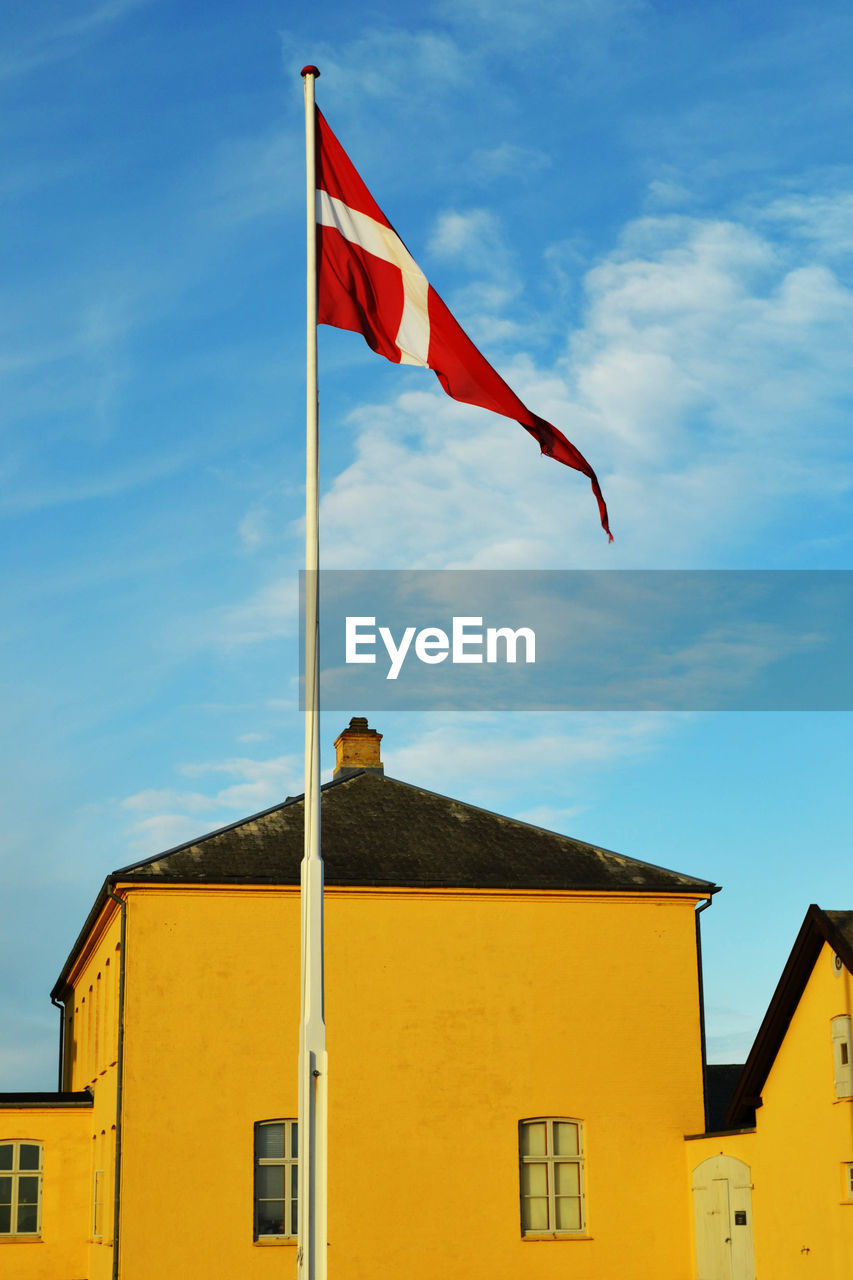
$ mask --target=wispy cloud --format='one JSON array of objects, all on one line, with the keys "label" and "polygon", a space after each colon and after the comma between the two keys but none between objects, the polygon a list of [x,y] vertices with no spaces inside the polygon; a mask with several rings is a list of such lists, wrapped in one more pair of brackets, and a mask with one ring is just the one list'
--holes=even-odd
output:
[{"label": "wispy cloud", "polygon": [[471,162],[474,177],[483,182],[488,182],[500,177],[511,177],[517,180],[524,180],[550,167],[553,163],[550,156],[538,149],[506,142],[494,148],[479,148],[472,151]]},{"label": "wispy cloud", "polygon": [[247,600],[219,611],[211,623],[211,632],[221,644],[229,647],[250,644],[278,637],[292,636],[296,634],[299,604],[296,586],[296,571],[265,585]]},{"label": "wispy cloud", "polygon": [[744,1063],[751,1048],[760,1015],[759,1009],[747,1011],[710,1003],[706,1008],[706,1029],[708,1060],[717,1063]]},{"label": "wispy cloud", "polygon": [[105,0],[105,2],[66,16],[61,21],[51,22],[45,14],[42,26],[27,39],[0,58],[0,81],[24,76],[44,66],[76,54],[80,48],[106,30],[121,22],[135,11],[150,4],[152,0]]},{"label": "wispy cloud", "polygon": [[203,212],[204,218],[235,226],[303,205],[304,199],[304,183],[294,179],[294,175],[301,175],[304,167],[304,143],[295,131],[272,131],[266,136],[225,140],[217,150],[208,173],[199,176],[208,193]]},{"label": "wispy cloud", "polygon": [[505,318],[503,314],[521,288],[512,250],[507,243],[501,222],[491,211],[481,208],[465,210],[449,210],[438,216],[430,236],[427,251],[430,258],[440,261],[460,263],[469,279],[468,284],[454,290],[447,298],[454,312],[478,342],[494,344],[518,337],[521,330],[517,320]]},{"label": "wispy cloud", "polygon": [[59,506],[81,503],[112,496],[153,483],[180,472],[186,464],[186,454],[172,453],[136,462],[129,462],[98,475],[64,479],[55,478],[47,481],[29,479],[26,485],[15,482],[5,494],[0,491],[0,516],[15,516]]},{"label": "wispy cloud", "polygon": [[[410,742],[395,745],[385,767],[393,777],[417,780],[420,785],[508,813],[528,821],[552,821],[558,827],[583,811],[582,798],[592,771],[607,770],[621,761],[636,759],[657,748],[678,729],[684,718],[676,715],[577,714],[561,716],[558,721],[549,715],[505,713],[501,716],[501,732],[496,735],[493,715],[432,713],[406,725]],[[558,795],[544,796],[541,789],[553,786],[554,779],[560,779]],[[536,807],[524,802],[524,797],[538,796]],[[460,779],[464,779],[464,794],[460,794]]]},{"label": "wispy cloud", "polygon": [[571,29],[577,39],[586,41],[608,34],[617,39],[639,17],[649,10],[646,0],[531,0],[523,5],[508,5],[500,0],[437,0],[436,10],[453,28],[466,29],[474,28],[486,43],[505,49],[537,48],[554,43],[559,34]]},{"label": "wispy cloud", "polygon": [[[395,102],[396,109],[405,113],[420,109],[420,94],[431,92],[436,109],[440,108],[442,89],[462,82],[473,71],[471,60],[456,41],[445,31],[376,27],[364,29],[356,38],[346,42],[331,44],[320,41],[315,47],[315,56],[323,74],[334,87],[335,98],[340,103],[360,104],[366,98]],[[303,52],[290,32],[281,35],[283,59],[288,70],[299,66]]]},{"label": "wispy cloud", "polygon": [[129,850],[136,855],[157,852],[198,836],[209,830],[282,801],[288,793],[300,791],[302,760],[294,754],[265,760],[237,757],[223,761],[186,764],[179,769],[185,777],[215,781],[224,778],[232,780],[227,785],[206,790],[148,789],[126,797],[120,803],[121,809],[135,816],[126,833]]},{"label": "wispy cloud", "polygon": [[818,192],[794,192],[774,200],[766,208],[757,210],[758,218],[768,226],[811,242],[820,254],[832,260],[849,255],[853,250],[853,192],[845,190]]}]

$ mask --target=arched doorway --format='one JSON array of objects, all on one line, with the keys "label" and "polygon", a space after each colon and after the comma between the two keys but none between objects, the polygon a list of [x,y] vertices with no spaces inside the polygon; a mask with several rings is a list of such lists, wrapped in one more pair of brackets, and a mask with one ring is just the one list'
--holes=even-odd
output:
[{"label": "arched doorway", "polygon": [[755,1280],[752,1223],[752,1186],[749,1166],[734,1157],[718,1155],[704,1161],[694,1169],[692,1183],[698,1280]]}]

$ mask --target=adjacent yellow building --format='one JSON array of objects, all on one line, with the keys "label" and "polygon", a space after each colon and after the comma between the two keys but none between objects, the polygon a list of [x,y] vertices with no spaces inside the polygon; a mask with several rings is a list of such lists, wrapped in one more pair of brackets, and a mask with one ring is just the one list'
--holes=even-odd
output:
[{"label": "adjacent yellow building", "polygon": [[824,1280],[843,1280],[853,1274],[853,1039],[850,1034],[853,1002],[853,912],[825,912],[813,904],[807,914],[751,1052],[714,1134],[686,1142],[693,1198],[699,1280],[752,1280],[753,1275],[786,1278],[811,1275]]},{"label": "adjacent yellow building", "polygon": [[[338,770],[323,794],[323,845],[326,873],[326,1014],[329,1054],[329,1273],[335,1280],[470,1279],[717,1280],[698,1269],[691,1187],[695,1169],[723,1148],[706,1134],[698,912],[717,886],[496,815],[384,776],[377,734],[356,719],[338,740]],[[302,802],[301,797],[108,877],[53,992],[63,1007],[62,1094],[0,1096],[0,1222],[0,1275],[11,1280],[226,1280],[295,1274],[296,1124]],[[763,1141],[764,1115],[778,1112],[777,1128],[765,1124],[768,1171],[781,1153],[786,1112],[806,1053],[796,1042],[788,1074],[771,1070],[756,1132],[725,1136],[725,1155],[750,1163],[743,1143]],[[842,1164],[852,1159],[849,1101],[836,1107],[832,1139]],[[842,950],[841,978],[826,964],[829,993],[850,1000],[851,957]],[[853,1212],[835,1246],[838,1266],[848,1259]],[[769,1210],[765,1235],[755,1226],[756,1257],[774,1233]],[[796,1273],[764,1264],[759,1274],[779,1280]],[[821,1280],[848,1278],[850,1268],[820,1271]],[[724,1280],[753,1280],[730,1269]],[[812,1215],[816,1242],[824,1219]]]}]

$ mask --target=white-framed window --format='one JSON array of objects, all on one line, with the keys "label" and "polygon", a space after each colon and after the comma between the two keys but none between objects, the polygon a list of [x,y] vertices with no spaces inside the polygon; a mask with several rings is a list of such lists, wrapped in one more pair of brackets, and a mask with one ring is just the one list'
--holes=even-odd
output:
[{"label": "white-framed window", "polygon": [[847,1162],[844,1166],[844,1189],[845,1199],[849,1201],[853,1201],[853,1162]]},{"label": "white-framed window", "polygon": [[102,1169],[96,1169],[93,1173],[93,1199],[92,1222],[92,1234],[94,1239],[102,1239],[104,1235],[104,1216],[105,1204],[104,1200],[106,1171]]},{"label": "white-framed window", "polygon": [[0,1236],[39,1236],[41,1227],[41,1199],[43,1148],[40,1142],[18,1140],[14,1141],[0,1141]]},{"label": "white-framed window", "polygon": [[295,1238],[297,1233],[298,1175],[298,1127],[295,1119],[256,1122],[254,1141],[254,1238]]},{"label": "white-framed window", "polygon": [[521,1228],[523,1235],[543,1234],[564,1235],[582,1233],[585,1228],[583,1151],[582,1123],[578,1119],[541,1117],[520,1121],[519,1129]]},{"label": "white-framed window", "polygon": [[853,1034],[850,1015],[840,1015],[832,1018],[832,1031],[835,1093],[838,1099],[853,1097]]}]

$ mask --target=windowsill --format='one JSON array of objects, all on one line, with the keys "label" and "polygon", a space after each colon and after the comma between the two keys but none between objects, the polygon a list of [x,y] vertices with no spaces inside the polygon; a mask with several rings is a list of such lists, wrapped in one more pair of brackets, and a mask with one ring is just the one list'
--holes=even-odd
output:
[{"label": "windowsill", "polygon": [[42,1237],[30,1234],[13,1235],[5,1234],[0,1236],[0,1245],[8,1243],[43,1243]]},{"label": "windowsill", "polygon": [[531,1242],[554,1241],[564,1242],[571,1241],[593,1241],[594,1237],[583,1232],[571,1233],[541,1232],[543,1233],[525,1233],[521,1238],[523,1242]]},{"label": "windowsill", "polygon": [[270,1236],[268,1237],[261,1237],[253,1241],[253,1245],[263,1247],[295,1247],[298,1240],[294,1237],[278,1237]]}]

